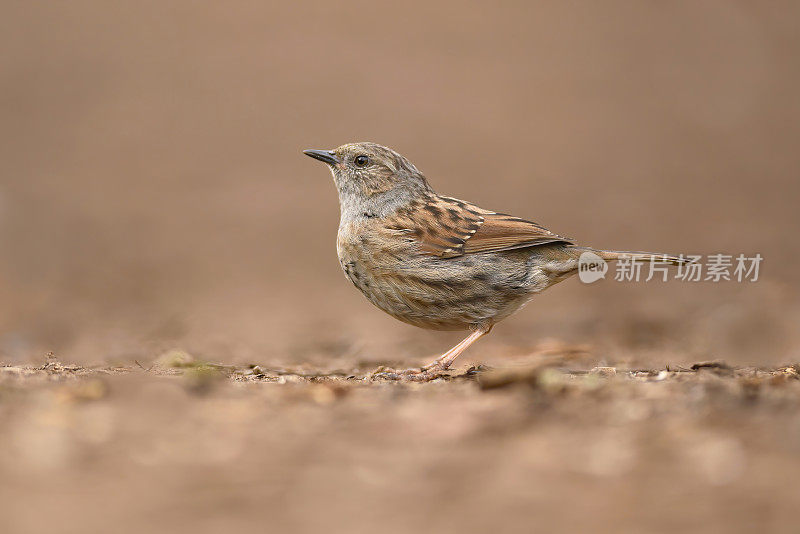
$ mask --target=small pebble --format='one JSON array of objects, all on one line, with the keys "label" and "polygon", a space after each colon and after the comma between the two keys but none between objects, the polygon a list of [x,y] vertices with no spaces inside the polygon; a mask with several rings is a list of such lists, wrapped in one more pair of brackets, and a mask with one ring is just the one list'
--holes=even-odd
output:
[{"label": "small pebble", "polygon": [[616,376],[617,372],[615,367],[594,367],[590,372],[590,374],[599,376],[604,377],[611,377]]}]

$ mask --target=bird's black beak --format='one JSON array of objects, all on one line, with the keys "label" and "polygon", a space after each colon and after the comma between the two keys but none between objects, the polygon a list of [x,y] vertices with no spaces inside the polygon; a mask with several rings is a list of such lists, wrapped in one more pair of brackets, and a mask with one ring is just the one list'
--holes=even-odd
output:
[{"label": "bird's black beak", "polygon": [[311,157],[331,165],[335,165],[341,162],[339,158],[331,151],[325,150],[314,150],[310,149],[308,150],[304,150],[303,153]]}]

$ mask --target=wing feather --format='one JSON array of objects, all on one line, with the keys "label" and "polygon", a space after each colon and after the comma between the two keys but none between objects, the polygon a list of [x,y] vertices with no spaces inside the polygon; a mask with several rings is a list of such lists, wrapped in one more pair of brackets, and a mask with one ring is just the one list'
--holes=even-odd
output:
[{"label": "wing feather", "polygon": [[408,208],[397,213],[390,228],[402,232],[418,243],[420,252],[445,258],[455,257],[473,253],[497,252],[558,242],[571,243],[570,239],[562,237],[531,221],[505,214],[488,211],[461,200],[448,197],[431,196],[411,204]]}]

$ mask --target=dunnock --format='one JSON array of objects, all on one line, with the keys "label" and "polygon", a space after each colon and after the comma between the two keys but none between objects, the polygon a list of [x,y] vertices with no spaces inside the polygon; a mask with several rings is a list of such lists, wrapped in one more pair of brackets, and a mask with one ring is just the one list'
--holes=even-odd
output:
[{"label": "dunnock", "polygon": [[558,235],[531,221],[483,209],[464,201],[436,194],[420,171],[406,158],[389,148],[373,143],[362,142],[343,145],[333,150],[305,150],[304,154],[327,163],[338,191],[341,214],[337,240],[338,256],[346,277],[377,307],[401,321],[424,328],[443,330],[472,330],[469,336],[425,368],[388,374],[396,378],[403,376],[418,380],[432,379],[437,372],[448,368],[455,359],[476,340],[490,331],[494,324],[512,314],[538,293],[578,272],[580,255],[590,251],[604,260],[626,259],[682,263],[683,259],[650,253],[605,251],[575,246],[570,239]]}]

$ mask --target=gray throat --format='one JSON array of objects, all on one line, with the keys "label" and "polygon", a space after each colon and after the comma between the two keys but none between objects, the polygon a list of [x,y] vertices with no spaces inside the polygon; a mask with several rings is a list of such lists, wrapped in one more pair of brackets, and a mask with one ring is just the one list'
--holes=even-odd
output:
[{"label": "gray throat", "polygon": [[410,203],[414,196],[412,192],[399,188],[367,197],[362,193],[339,188],[340,216],[340,223],[366,218],[382,218],[390,215]]}]

